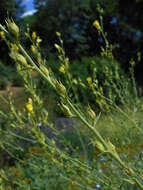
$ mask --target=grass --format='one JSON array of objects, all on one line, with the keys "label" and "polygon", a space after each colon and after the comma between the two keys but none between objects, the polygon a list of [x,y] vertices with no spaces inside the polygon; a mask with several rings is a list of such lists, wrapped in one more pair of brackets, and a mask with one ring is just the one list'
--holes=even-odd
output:
[{"label": "grass", "polygon": [[[134,151],[135,152],[139,152],[139,148],[138,145],[142,146],[143,145],[141,139],[142,139],[142,135],[134,126],[133,122],[129,120],[124,116],[123,116],[119,113],[114,113],[116,114],[103,115],[99,121],[98,122],[96,127],[105,138],[109,138],[116,146],[122,149],[124,149],[125,153],[127,151],[125,147],[126,147],[126,144],[130,144],[131,148],[132,146]],[[143,126],[143,120],[142,116],[143,112],[139,110],[135,113],[130,111],[130,113],[127,112],[128,117],[133,119],[135,121],[140,124],[140,128],[141,127]],[[134,152],[133,154],[132,157],[134,156]],[[124,108],[123,109],[124,111]],[[141,149],[140,150],[141,152]]]},{"label": "grass", "polygon": [[[96,125],[96,128],[105,139],[109,138],[113,144],[115,144],[118,150],[122,152],[125,152],[130,155],[133,159],[135,154],[141,151],[143,144],[141,140],[142,139],[142,135],[137,131],[139,130],[134,129],[134,126],[132,122],[119,112],[112,112],[114,113],[105,114],[101,114],[101,116]],[[24,91],[24,88],[20,87],[16,87],[18,88],[11,88],[11,92],[13,93],[13,97],[15,108],[19,110],[23,109],[25,105],[28,98],[27,99],[27,95]],[[62,116],[58,116],[56,110],[56,102],[52,95],[51,96],[49,95],[49,96],[44,98],[44,102],[48,103],[47,104],[47,108],[50,118],[56,119],[57,118]],[[138,122],[141,127],[143,124],[143,120],[142,116],[143,112],[141,109],[136,110],[136,112],[130,108],[128,110],[123,107],[122,108],[122,109],[129,117]],[[0,102],[1,108],[4,112],[8,109],[8,105],[3,102],[2,98]],[[74,140],[74,136],[70,133],[66,135],[66,136],[68,140],[75,142],[77,137]],[[1,91],[1,93],[7,100],[8,96],[8,91]],[[127,143],[128,144],[129,144],[131,149],[135,150],[134,151],[130,153],[126,148]],[[83,129],[81,124],[81,131],[85,137],[87,132],[87,131]],[[79,126],[77,127],[80,127],[80,123]]]}]

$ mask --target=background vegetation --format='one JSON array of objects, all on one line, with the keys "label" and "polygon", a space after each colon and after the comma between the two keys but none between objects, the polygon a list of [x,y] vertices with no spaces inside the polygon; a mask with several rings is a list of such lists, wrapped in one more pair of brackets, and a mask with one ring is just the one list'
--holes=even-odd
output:
[{"label": "background vegetation", "polygon": [[[99,19],[99,16],[96,4],[100,2],[102,8],[104,9],[103,15],[104,29],[107,32],[109,41],[113,46],[113,50],[115,58],[126,72],[128,72],[129,62],[132,57],[137,62],[137,55],[141,54],[143,45],[142,34],[142,10],[143,2],[135,0],[128,1],[116,0],[118,1],[110,0],[105,0],[101,1],[97,0],[73,1],[75,0],[70,1],[58,0],[60,1],[52,0],[36,0],[34,1],[37,12],[33,16],[28,16],[22,19],[19,17],[21,13],[20,12],[25,8],[21,6],[21,1],[13,0],[9,1],[1,1],[0,5],[1,13],[0,19],[3,24],[7,14],[11,16],[16,20],[21,23],[22,29],[26,29],[28,23],[33,30],[37,31],[38,35],[43,39],[42,46],[42,52],[49,60],[51,56],[55,55],[55,49],[53,45],[57,40],[56,31],[60,32],[64,40],[64,45],[66,52],[70,59],[79,59],[83,56],[91,56],[100,55],[100,47],[104,45],[104,40],[99,36],[97,31],[94,28],[92,24],[94,20]],[[142,68],[141,59],[135,67],[135,73],[138,83],[142,84],[142,76],[141,72]],[[7,55],[4,47],[1,47],[1,59],[4,59],[7,63]],[[24,45],[28,46],[28,42]],[[25,38],[24,34],[22,38]]]},{"label": "background vegetation", "polygon": [[[129,11],[125,11],[125,2],[109,0],[97,1],[89,0],[85,1],[35,0],[35,7],[37,11],[34,15],[22,18],[19,17],[23,8],[20,1],[3,2],[4,6],[14,18],[17,26],[12,19],[7,19],[5,24],[3,15],[1,23],[5,25],[5,29],[1,24],[0,37],[3,51],[0,64],[0,87],[2,96],[0,95],[0,162],[0,189],[19,190],[43,190],[47,189],[54,190],[76,190],[80,189],[85,190],[99,189],[112,190],[143,189],[143,172],[142,161],[143,155],[142,148],[143,122],[142,115],[143,111],[141,77],[140,73],[142,57],[142,38],[141,25],[138,25],[142,12],[139,8],[142,6],[143,1],[130,1]],[[131,13],[136,16],[131,18]],[[15,89],[21,89],[20,93]]]}]

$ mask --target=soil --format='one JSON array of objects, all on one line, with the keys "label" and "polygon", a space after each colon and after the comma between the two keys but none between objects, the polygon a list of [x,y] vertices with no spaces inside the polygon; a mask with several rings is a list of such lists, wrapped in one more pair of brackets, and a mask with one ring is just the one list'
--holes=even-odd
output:
[{"label": "soil", "polygon": [[9,93],[12,92],[14,103],[14,104],[17,108],[21,109],[23,104],[25,104],[26,100],[26,96],[24,92],[24,87],[10,87],[8,91],[8,89],[4,90],[0,90],[0,109],[4,110],[2,111],[7,111],[5,110],[9,109],[9,105],[7,104],[6,103],[1,97],[2,95],[7,101]]},{"label": "soil", "polygon": [[[10,87],[10,91],[11,91],[14,97],[18,96],[22,93],[24,92],[24,87]],[[2,96],[7,97],[9,93],[9,90],[0,90],[0,95],[4,95]]]}]

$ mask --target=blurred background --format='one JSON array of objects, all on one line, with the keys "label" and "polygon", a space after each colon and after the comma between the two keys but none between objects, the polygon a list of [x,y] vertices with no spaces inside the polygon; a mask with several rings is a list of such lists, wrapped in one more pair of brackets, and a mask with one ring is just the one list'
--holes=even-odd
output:
[{"label": "blurred background", "polygon": [[[5,20],[7,16],[12,17],[21,27],[22,35],[21,39],[25,41],[25,46],[29,49],[29,45],[24,34],[28,25],[30,27],[30,31],[36,31],[42,40],[41,44],[43,56],[48,60],[57,56],[55,52],[54,43],[57,43],[56,31],[60,32],[64,41],[64,46],[67,56],[69,56],[71,63],[75,60],[81,61],[83,56],[88,57],[92,57],[96,55],[100,55],[101,47],[105,45],[101,36],[99,36],[92,23],[95,19],[99,20],[99,14],[97,10],[97,5],[99,2],[104,11],[103,14],[104,31],[106,31],[108,40],[113,46],[113,52],[114,58],[118,61],[125,72],[128,72],[129,66],[129,62],[132,58],[136,61],[135,72],[135,76],[138,83],[141,87],[143,85],[142,74],[143,65],[142,62],[143,40],[143,1],[141,0],[83,0],[35,0],[0,0],[0,23],[5,25]],[[7,55],[7,49],[5,44],[1,41],[0,50],[1,48],[0,58],[0,62],[13,67],[13,65]]]}]

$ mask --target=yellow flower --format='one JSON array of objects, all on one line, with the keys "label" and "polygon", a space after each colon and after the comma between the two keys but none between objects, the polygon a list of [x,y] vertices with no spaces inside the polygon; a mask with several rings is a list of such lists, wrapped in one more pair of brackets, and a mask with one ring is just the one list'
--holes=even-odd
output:
[{"label": "yellow flower", "polygon": [[64,66],[60,66],[59,70],[60,72],[65,73],[65,71]]},{"label": "yellow flower", "polygon": [[4,41],[5,35],[3,31],[2,31],[0,31],[1,42],[3,39]]},{"label": "yellow flower", "polygon": [[42,40],[38,35],[37,40],[37,44],[40,44],[38,43],[42,42]]},{"label": "yellow flower", "polygon": [[33,109],[32,100],[30,97],[28,100],[28,104],[27,102],[26,107],[29,113],[33,113]]},{"label": "yellow flower", "polygon": [[93,22],[93,26],[98,30],[99,35],[100,35],[101,29],[101,27],[98,20],[96,20]]},{"label": "yellow flower", "polygon": [[34,33],[33,31],[32,35],[32,39],[35,40],[37,36],[35,31]]},{"label": "yellow flower", "polygon": [[29,112],[32,112],[33,110],[33,108],[31,104],[27,104],[26,107]]},{"label": "yellow flower", "polygon": [[97,30],[101,31],[101,27],[98,20],[95,20],[93,23],[93,25]]},{"label": "yellow flower", "polygon": [[36,50],[35,46],[31,45],[31,48],[30,48],[33,54],[37,54],[37,50]]},{"label": "yellow flower", "polygon": [[16,44],[12,44],[12,49],[16,52],[18,52],[19,49],[17,45]]},{"label": "yellow flower", "polygon": [[89,85],[92,84],[92,78],[91,77],[87,77],[86,79]]}]

